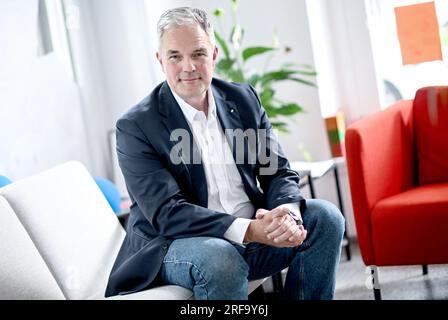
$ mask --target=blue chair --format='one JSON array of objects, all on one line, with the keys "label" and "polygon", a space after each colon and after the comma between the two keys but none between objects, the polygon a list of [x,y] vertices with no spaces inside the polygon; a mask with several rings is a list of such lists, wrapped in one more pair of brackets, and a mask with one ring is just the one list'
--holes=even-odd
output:
[{"label": "blue chair", "polygon": [[0,175],[0,188],[4,186],[12,183],[12,181],[8,178],[6,176]]},{"label": "blue chair", "polygon": [[99,177],[94,177],[94,179],[100,189],[104,195],[112,209],[116,214],[120,213],[121,209],[121,197],[118,189],[114,183],[107,179]]}]

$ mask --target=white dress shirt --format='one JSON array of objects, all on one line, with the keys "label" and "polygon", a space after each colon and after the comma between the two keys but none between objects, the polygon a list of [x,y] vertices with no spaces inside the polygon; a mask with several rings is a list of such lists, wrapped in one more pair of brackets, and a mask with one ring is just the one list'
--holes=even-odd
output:
[{"label": "white dress shirt", "polygon": [[[233,215],[237,218],[230,226],[224,235],[225,238],[236,243],[242,244],[248,227],[254,214],[255,208],[245,192],[243,183],[234,160],[231,150],[218,119],[217,114],[215,101],[210,87],[207,92],[208,104],[208,115],[206,116],[204,112],[198,110],[187,103],[172,90],[171,90],[185,117],[191,129],[196,143],[201,152],[201,157],[206,179],[208,194],[208,209]],[[298,204],[286,204],[290,209],[300,213]]]}]

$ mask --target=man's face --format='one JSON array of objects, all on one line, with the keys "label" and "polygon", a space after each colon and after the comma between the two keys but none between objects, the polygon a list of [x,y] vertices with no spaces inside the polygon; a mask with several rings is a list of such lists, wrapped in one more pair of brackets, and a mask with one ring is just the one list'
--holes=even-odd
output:
[{"label": "man's face", "polygon": [[214,68],[216,64],[218,51],[217,47],[212,45],[206,33],[197,23],[193,25],[181,26],[168,29],[163,35],[160,46],[160,52],[157,52],[157,58],[161,65],[171,89],[183,99],[190,104],[200,101],[204,98],[207,90],[210,86],[212,79]]}]

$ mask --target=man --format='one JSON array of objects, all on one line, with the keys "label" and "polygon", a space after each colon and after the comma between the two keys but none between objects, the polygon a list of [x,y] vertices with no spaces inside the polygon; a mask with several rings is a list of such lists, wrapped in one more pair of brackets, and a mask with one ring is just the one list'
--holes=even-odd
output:
[{"label": "man", "polygon": [[192,290],[196,299],[248,299],[248,281],[267,277],[288,267],[285,285],[285,297],[289,299],[333,299],[336,269],[339,261],[345,219],[336,207],[322,200],[304,200],[298,188],[299,176],[292,171],[271,129],[271,125],[253,88],[248,85],[229,83],[212,77],[218,54],[213,31],[206,14],[202,10],[183,7],[169,10],[162,15],[158,24],[160,43],[157,56],[167,80],[156,87],[151,94],[117,121],[117,151],[120,164],[132,202],[126,237],[112,270],[105,296],[129,293],[164,284],[175,284]]}]

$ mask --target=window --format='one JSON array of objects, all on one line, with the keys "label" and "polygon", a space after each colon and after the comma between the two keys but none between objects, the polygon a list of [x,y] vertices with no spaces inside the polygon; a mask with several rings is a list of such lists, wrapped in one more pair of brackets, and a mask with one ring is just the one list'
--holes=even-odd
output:
[{"label": "window", "polygon": [[435,85],[448,85],[448,66],[447,62],[448,56],[448,0],[435,0],[436,12],[438,19],[442,44],[442,48],[444,61],[434,61],[413,65],[407,65],[403,66],[400,47],[396,30],[395,7],[419,3],[429,2],[429,1],[395,0],[366,0],[366,4],[369,28],[371,36],[376,70],[378,79],[383,85],[380,93],[382,108],[387,107],[395,101],[401,98],[410,99],[414,98],[416,90],[424,86]]},{"label": "window", "polygon": [[[77,8],[73,6],[65,8],[63,0],[39,0],[38,13],[38,43],[37,54],[40,56],[44,56],[50,54],[55,54],[58,58],[71,78],[76,80],[76,76],[74,71],[67,29],[67,22],[74,21],[73,17],[79,16],[79,11],[73,10]],[[71,24],[73,27],[73,22]]]}]

